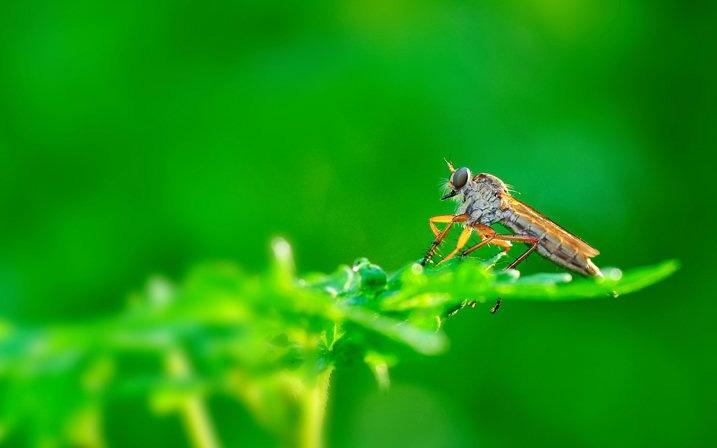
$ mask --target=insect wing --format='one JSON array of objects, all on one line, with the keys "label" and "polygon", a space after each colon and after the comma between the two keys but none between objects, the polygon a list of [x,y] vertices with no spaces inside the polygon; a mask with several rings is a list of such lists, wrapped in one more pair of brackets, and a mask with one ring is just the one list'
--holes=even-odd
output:
[{"label": "insect wing", "polygon": [[591,258],[598,255],[599,251],[589,245],[578,237],[572,234],[555,223],[528,205],[512,197],[509,198],[509,204],[513,212],[517,215],[516,220],[521,223],[521,227],[530,229],[529,233],[539,236],[544,236],[545,239],[559,245],[568,246],[587,258]]}]

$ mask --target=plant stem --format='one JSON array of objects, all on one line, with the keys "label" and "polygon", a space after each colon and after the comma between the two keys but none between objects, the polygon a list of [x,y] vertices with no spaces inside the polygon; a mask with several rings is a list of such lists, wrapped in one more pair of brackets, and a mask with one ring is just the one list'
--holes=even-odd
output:
[{"label": "plant stem", "polygon": [[334,367],[332,366],[323,371],[316,377],[315,382],[312,387],[308,389],[303,399],[298,444],[299,448],[322,448],[324,440],[324,424],[329,393],[331,377]]},{"label": "plant stem", "polygon": [[[180,406],[180,411],[182,419],[192,443],[195,448],[219,448],[219,444],[204,402],[198,395],[194,395],[183,400]],[[191,368],[189,361],[184,353],[181,349],[177,348],[169,351],[166,355],[165,360],[166,368],[169,375],[174,378],[185,378],[191,375]]]}]

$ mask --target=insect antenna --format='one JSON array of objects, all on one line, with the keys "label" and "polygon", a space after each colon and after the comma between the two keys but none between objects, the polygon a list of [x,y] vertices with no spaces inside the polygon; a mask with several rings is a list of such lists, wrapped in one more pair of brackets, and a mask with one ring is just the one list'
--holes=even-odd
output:
[{"label": "insect antenna", "polygon": [[447,159],[449,158],[444,157],[444,161],[445,161],[448,167],[452,174],[455,170],[454,165]]}]

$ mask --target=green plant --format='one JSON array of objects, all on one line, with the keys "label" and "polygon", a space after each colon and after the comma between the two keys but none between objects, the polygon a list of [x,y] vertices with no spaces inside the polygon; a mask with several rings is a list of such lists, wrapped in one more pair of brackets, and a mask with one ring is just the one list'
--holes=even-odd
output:
[{"label": "green plant", "polygon": [[[413,262],[391,275],[363,258],[328,275],[312,274],[296,280],[290,245],[281,239],[273,243],[275,258],[271,269],[261,275],[248,275],[232,264],[215,264],[197,267],[177,286],[162,278],[151,279],[143,292],[131,295],[127,311],[115,317],[69,325],[26,327],[0,322],[0,440],[22,431],[35,446],[103,446],[103,409],[106,403],[123,394],[144,394],[157,412],[178,412],[195,447],[211,447],[220,445],[204,399],[217,394],[236,400],[288,446],[316,447],[321,445],[324,415],[332,372],[337,364],[359,360],[371,369],[380,387],[389,387],[389,368],[410,352],[431,356],[445,350],[447,342],[441,328],[446,318],[466,305],[496,300],[569,300],[605,297],[632,292],[662,280],[678,269],[674,260],[622,274],[616,269],[605,270],[606,278],[572,280],[569,274],[542,274],[520,277],[516,271],[500,272],[492,270],[499,256],[482,263],[474,259],[458,260],[425,270]],[[140,354],[158,361],[144,370],[127,370],[128,358]]]}]

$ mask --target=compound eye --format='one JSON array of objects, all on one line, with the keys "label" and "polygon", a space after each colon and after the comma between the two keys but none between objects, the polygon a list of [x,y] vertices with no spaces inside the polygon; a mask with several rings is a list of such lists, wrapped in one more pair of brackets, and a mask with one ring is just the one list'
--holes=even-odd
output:
[{"label": "compound eye", "polygon": [[451,183],[456,190],[462,189],[466,184],[468,180],[470,173],[468,168],[463,167],[454,172]]}]

